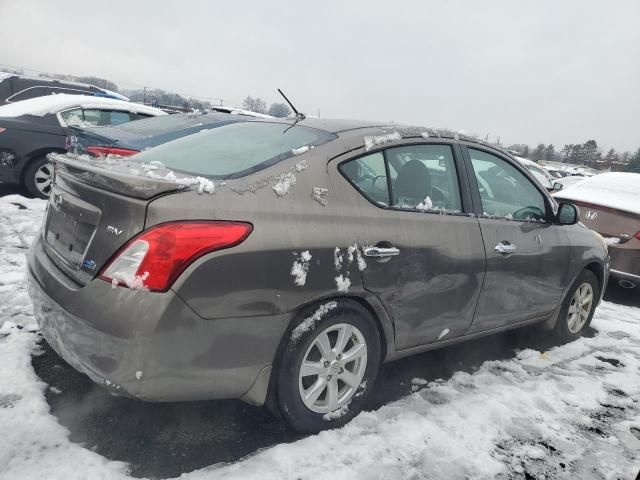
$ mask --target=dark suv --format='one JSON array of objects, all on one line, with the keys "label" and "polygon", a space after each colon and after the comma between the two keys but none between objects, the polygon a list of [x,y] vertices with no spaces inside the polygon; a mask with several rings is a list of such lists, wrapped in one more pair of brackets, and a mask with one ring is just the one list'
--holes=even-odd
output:
[{"label": "dark suv", "polygon": [[87,95],[98,96],[128,101],[128,98],[115,92],[100,88],[92,85],[74,82],[35,77],[29,77],[0,73],[0,105],[11,103],[28,99],[50,95],[58,94]]}]

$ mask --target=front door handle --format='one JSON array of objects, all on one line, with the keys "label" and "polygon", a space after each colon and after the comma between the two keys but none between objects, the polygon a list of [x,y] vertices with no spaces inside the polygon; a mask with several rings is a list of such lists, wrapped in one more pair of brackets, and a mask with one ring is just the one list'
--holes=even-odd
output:
[{"label": "front door handle", "polygon": [[398,248],[392,247],[379,247],[373,246],[375,247],[366,247],[364,250],[364,255],[368,257],[379,258],[383,258],[388,257],[395,256],[399,255],[400,251]]},{"label": "front door handle", "polygon": [[509,256],[514,253],[517,249],[516,245],[509,243],[511,242],[505,241],[503,241],[499,243],[494,247],[495,252],[500,254],[504,256]]}]

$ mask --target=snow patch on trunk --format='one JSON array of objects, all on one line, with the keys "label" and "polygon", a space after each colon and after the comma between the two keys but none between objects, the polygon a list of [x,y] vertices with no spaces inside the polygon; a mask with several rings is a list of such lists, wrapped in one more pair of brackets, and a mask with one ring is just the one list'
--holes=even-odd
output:
[{"label": "snow patch on trunk", "polygon": [[276,194],[280,197],[285,196],[289,191],[289,190],[293,184],[294,186],[296,182],[296,178],[294,174],[289,172],[284,174],[280,176],[278,182],[272,187]]}]

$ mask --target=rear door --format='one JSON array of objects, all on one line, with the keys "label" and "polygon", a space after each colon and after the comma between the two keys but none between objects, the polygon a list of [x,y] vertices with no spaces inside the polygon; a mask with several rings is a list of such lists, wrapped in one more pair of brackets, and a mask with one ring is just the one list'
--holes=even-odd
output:
[{"label": "rear door", "polygon": [[491,150],[470,146],[465,149],[468,167],[478,210],[480,226],[486,251],[487,269],[471,332],[487,330],[547,315],[559,304],[566,281],[570,257],[570,245],[562,227],[553,223],[550,199],[542,191],[540,186],[526,175],[524,168],[514,161]]},{"label": "rear door", "polygon": [[339,169],[357,190],[372,202],[372,208],[378,208],[377,222],[367,227],[368,242],[364,249],[366,268],[361,272],[364,288],[378,296],[392,316],[395,324],[396,348],[401,350],[459,336],[465,333],[473,321],[473,314],[484,277],[485,257],[481,234],[477,219],[464,213],[472,210],[465,170],[460,168],[462,160],[457,144],[443,143],[415,144],[383,150],[342,163]]}]

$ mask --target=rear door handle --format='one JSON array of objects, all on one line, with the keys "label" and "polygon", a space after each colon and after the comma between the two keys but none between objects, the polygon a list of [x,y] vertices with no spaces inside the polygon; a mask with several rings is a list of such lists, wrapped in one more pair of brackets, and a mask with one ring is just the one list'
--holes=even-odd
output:
[{"label": "rear door handle", "polygon": [[505,241],[503,241],[499,243],[494,247],[495,252],[505,256],[508,256],[514,253],[517,249],[516,245],[509,243],[511,242]]},{"label": "rear door handle", "polygon": [[384,248],[386,247],[366,247],[364,250],[364,255],[368,257],[381,258],[395,256],[399,255],[400,251],[398,248],[392,247]]}]

